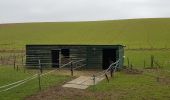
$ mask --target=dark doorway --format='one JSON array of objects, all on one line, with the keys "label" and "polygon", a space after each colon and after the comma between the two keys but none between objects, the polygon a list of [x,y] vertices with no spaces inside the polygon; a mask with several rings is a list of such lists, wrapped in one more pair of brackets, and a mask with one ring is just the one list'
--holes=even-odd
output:
[{"label": "dark doorway", "polygon": [[70,54],[70,50],[68,49],[61,49],[61,54],[62,54],[64,58],[69,58]]},{"label": "dark doorway", "polygon": [[111,63],[116,62],[116,49],[103,49],[103,69],[107,69]]},{"label": "dark doorway", "polygon": [[52,67],[60,68],[59,67],[59,50],[53,50],[51,51],[52,61]]}]

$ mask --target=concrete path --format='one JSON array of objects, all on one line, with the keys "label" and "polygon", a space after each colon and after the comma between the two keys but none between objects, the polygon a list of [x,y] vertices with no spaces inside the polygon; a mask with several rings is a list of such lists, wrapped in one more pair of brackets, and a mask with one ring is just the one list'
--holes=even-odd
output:
[{"label": "concrete path", "polygon": [[[92,77],[86,76],[81,76],[77,78],[69,82],[68,82],[61,87],[65,87],[74,88],[81,89],[85,89],[89,87],[90,85],[94,85],[94,81],[93,81]],[[102,78],[95,78],[95,84],[96,84],[104,79],[104,77],[100,77]]]}]

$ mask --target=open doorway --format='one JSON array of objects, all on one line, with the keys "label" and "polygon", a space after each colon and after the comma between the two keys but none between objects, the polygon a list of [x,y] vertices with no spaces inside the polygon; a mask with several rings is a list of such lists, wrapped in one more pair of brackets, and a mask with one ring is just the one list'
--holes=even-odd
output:
[{"label": "open doorway", "polygon": [[64,58],[69,58],[70,54],[70,50],[68,49],[61,49],[61,53]]},{"label": "open doorway", "polygon": [[63,64],[65,64],[69,62],[70,61],[69,57],[70,59],[70,49],[61,49],[61,59],[60,63]]},{"label": "open doorway", "polygon": [[59,50],[51,50],[52,63],[52,67],[59,68]]},{"label": "open doorway", "polygon": [[103,69],[107,69],[111,63],[116,62],[116,49],[103,49]]}]

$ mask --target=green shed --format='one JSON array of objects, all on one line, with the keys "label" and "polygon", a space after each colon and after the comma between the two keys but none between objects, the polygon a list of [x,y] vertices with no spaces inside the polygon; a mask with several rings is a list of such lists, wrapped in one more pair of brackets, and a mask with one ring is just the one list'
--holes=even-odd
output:
[{"label": "green shed", "polygon": [[41,65],[47,67],[54,67],[58,68],[62,65],[67,63],[73,60],[77,61],[75,60],[85,59],[85,68],[92,69],[98,68],[99,69],[107,69],[111,63],[116,62],[118,59],[119,61],[119,67],[120,69],[123,65],[124,59],[124,46],[122,45],[26,45],[26,66],[29,67],[35,67],[39,65],[39,61],[41,61]]}]

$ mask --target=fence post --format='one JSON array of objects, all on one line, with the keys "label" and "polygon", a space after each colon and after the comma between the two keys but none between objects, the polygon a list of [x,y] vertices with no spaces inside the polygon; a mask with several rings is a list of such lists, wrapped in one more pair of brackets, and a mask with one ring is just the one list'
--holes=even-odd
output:
[{"label": "fence post", "polygon": [[24,61],[23,60],[23,55],[21,60],[22,64],[22,66]]},{"label": "fence post", "polygon": [[93,85],[95,85],[95,81],[96,79],[95,75],[93,75]]},{"label": "fence post", "polygon": [[22,64],[22,66],[25,74],[25,72],[24,61],[24,56],[22,54],[22,60],[21,58]]},{"label": "fence post", "polygon": [[2,59],[2,55],[1,58],[1,64],[3,64],[2,61],[3,63]]},{"label": "fence post", "polygon": [[108,82],[109,82],[109,79],[106,73],[105,72],[105,76]]},{"label": "fence post", "polygon": [[13,64],[15,65],[13,65],[15,70],[16,65],[16,57],[14,55],[14,60]]},{"label": "fence post", "polygon": [[129,58],[127,57],[128,66],[129,68],[130,63],[129,62]]},{"label": "fence post", "polygon": [[132,62],[130,68],[132,71],[133,67]]},{"label": "fence post", "polygon": [[17,66],[17,72],[19,69],[17,64]]},{"label": "fence post", "polygon": [[39,64],[39,68],[38,77],[38,82],[39,90],[41,90],[41,77],[42,71],[41,60],[38,60]]},{"label": "fence post", "polygon": [[39,59],[39,69],[42,75],[43,70],[42,72],[42,70],[41,61]]},{"label": "fence post", "polygon": [[113,67],[112,69],[111,67],[110,72],[111,77],[113,77]]},{"label": "fence post", "polygon": [[73,76],[73,63],[71,61],[71,67],[70,65],[71,69],[70,67],[71,72],[71,76]]},{"label": "fence post", "polygon": [[153,68],[154,64],[154,57],[155,56],[151,55],[151,68]]},{"label": "fence post", "polygon": [[39,90],[41,90],[41,83],[40,72],[38,74],[38,80]]},{"label": "fence post", "polygon": [[144,59],[144,69],[146,67],[146,63]]}]

